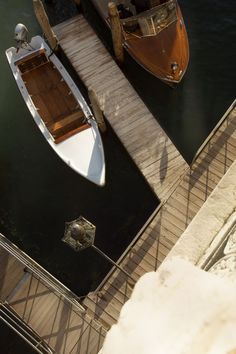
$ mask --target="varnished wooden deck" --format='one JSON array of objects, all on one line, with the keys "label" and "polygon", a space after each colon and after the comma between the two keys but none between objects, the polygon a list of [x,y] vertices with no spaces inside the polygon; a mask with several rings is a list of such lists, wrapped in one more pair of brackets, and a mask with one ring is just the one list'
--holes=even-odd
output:
[{"label": "varnished wooden deck", "polygon": [[188,166],[178,151],[132,87],[94,32],[82,15],[79,15],[54,27],[54,31],[57,35],[59,39],[60,45],[80,77],[88,88],[94,90],[105,116],[128,152],[160,200],[166,200]]},{"label": "varnished wooden deck", "polygon": [[56,144],[83,130],[89,128],[89,125],[84,123],[85,115],[76,98],[73,94],[59,71],[52,62],[50,62],[44,52],[36,52],[34,56],[29,54],[26,58],[19,60],[18,66],[21,71],[22,78],[29,94],[39,114],[55,141]]}]

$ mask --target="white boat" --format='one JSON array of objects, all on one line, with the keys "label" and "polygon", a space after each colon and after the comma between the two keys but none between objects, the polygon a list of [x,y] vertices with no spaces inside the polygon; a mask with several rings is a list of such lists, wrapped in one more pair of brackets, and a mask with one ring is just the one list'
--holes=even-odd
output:
[{"label": "white boat", "polygon": [[105,163],[103,146],[97,123],[90,109],[79,90],[62,64],[43,39],[41,36],[34,36],[29,43],[23,39],[18,48],[12,47],[6,50],[6,55],[19,89],[32,115],[34,120],[47,141],[62,160],[78,173],[92,182],[100,186],[105,185]]}]

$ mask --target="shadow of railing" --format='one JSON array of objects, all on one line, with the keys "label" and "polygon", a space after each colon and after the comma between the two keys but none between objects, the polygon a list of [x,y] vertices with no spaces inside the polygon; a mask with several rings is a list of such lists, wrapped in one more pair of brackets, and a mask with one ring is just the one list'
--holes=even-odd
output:
[{"label": "shadow of railing", "polygon": [[[24,265],[22,273],[29,275],[22,284],[18,284],[9,296],[9,306],[13,308],[18,314],[20,318],[40,336],[44,340],[58,353],[69,353],[79,340],[83,341],[84,331],[87,327],[91,327],[89,330],[90,335],[86,332],[87,348],[101,348],[106,332],[100,324],[95,322],[87,315],[85,310],[78,302],[78,297],[73,298],[73,293],[54,278],[50,274],[2,235],[0,233],[0,247],[8,254],[8,258],[15,258],[19,263]],[[85,351],[85,349],[81,348],[80,354],[96,354],[94,350]]]},{"label": "shadow of railing", "polygon": [[[232,134],[235,134],[236,122],[236,114],[230,115],[235,107],[235,100],[197,153],[190,167],[186,172],[183,178],[185,181],[185,198],[182,202],[185,209],[183,213],[185,220],[181,220],[186,228],[196,213],[200,208],[220,179],[225,173],[236,157],[236,148],[235,151],[235,156],[228,156],[230,139],[235,139]],[[141,266],[142,258],[145,258],[151,248],[156,248],[156,255],[153,259],[152,266],[150,263],[150,270],[156,270],[161,263],[159,247],[161,238],[166,236],[161,234],[163,205],[170,205],[171,196],[166,202],[162,202],[158,207],[117,262],[127,272],[138,281],[138,277],[142,275],[142,270]],[[114,306],[121,308],[125,302],[129,299],[133,288],[133,285],[125,274],[114,268],[113,268],[94,293],[89,295],[91,301],[94,301],[94,317],[101,320],[104,314],[108,322],[107,327],[109,328],[117,319],[116,313],[118,309],[112,308],[115,299],[116,303]],[[201,200],[197,201],[195,205],[192,204],[193,190],[196,184],[200,185],[202,182],[202,192],[204,196]],[[143,240],[142,237],[152,221],[158,215],[160,216],[154,231],[147,234]],[[212,162],[216,162],[220,166],[217,174],[217,178],[209,183],[213,169],[211,166]],[[221,154],[221,161],[217,160],[217,154]],[[139,276],[135,273],[139,267]],[[183,230],[178,231],[180,237]],[[177,185],[175,192],[179,189]],[[201,180],[203,174],[205,178]],[[156,247],[153,246],[157,243]],[[221,127],[225,124],[225,127]]]},{"label": "shadow of railing", "polygon": [[[110,323],[105,327],[109,328],[117,319],[116,313],[119,312],[124,303],[129,299],[135,283],[123,272],[113,267],[109,274],[94,292],[89,295],[91,301],[94,301],[94,318],[102,321],[103,313]],[[139,274],[135,274],[135,270],[139,267],[139,258],[137,261],[137,258],[141,251],[144,254],[148,253],[148,250],[153,247],[156,242],[156,256],[152,258],[152,264],[149,263],[150,270],[156,271],[160,263],[158,260],[159,248],[159,237],[157,237],[158,231],[160,231],[161,225],[161,221],[157,226],[153,232],[149,232],[144,239],[140,240],[141,236],[153,219],[161,209],[161,204],[158,207],[149,219],[145,228],[143,228],[133,241],[131,245],[120,258],[118,262],[122,264],[123,268],[128,274],[132,274],[132,277],[137,281],[139,277],[145,273],[145,271],[139,270]],[[118,307],[107,311],[108,306],[116,297],[116,304]],[[136,246],[135,252],[131,252],[134,246]],[[140,245],[137,248],[137,242],[140,241]],[[106,283],[106,290],[102,289]],[[103,325],[105,326],[107,321],[103,321]]]},{"label": "shadow of railing", "polygon": [[3,290],[5,283],[5,282],[7,275],[7,268],[9,260],[9,254],[4,250],[0,250],[1,264],[0,284],[0,296],[1,300],[5,300],[3,299],[4,293],[3,295]]},{"label": "shadow of railing", "polygon": [[[226,112],[212,131],[207,138],[200,147],[195,155],[191,164],[191,169],[192,173],[191,175],[196,181],[199,177],[205,170],[206,165],[210,166],[211,162],[216,158],[217,154],[221,151],[223,146],[225,145],[225,162],[227,158],[227,146],[229,138],[235,133],[235,123],[233,119],[231,119],[231,112],[235,109],[236,103],[236,99],[234,101]],[[224,124],[226,124],[224,131],[222,131],[218,138],[214,140],[214,144],[211,144],[211,141],[222,126]],[[203,159],[202,158],[199,163],[197,160],[199,156],[205,149],[207,152]],[[227,139],[222,136],[226,135]],[[225,167],[226,169],[226,164]]]}]

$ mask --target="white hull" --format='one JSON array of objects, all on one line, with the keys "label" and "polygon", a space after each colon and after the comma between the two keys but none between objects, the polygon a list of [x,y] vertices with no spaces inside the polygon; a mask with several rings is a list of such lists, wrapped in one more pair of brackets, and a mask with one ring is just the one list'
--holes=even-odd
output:
[{"label": "white hull", "polygon": [[[45,138],[54,150],[66,164],[67,164],[78,173],[90,181],[100,186],[105,185],[105,161],[102,141],[97,124],[87,104],[66,70],[56,56],[57,55],[51,53],[51,50],[40,36],[32,37],[30,44],[30,49],[20,49],[17,54],[16,48],[12,47],[6,50],[6,55],[16,81],[23,97],[35,121]],[[22,78],[21,73],[18,67],[15,63],[16,61],[26,57],[32,52],[33,47],[35,51],[44,48],[48,58],[58,70],[62,77],[69,87],[72,93],[82,109],[89,125],[89,128],[75,134],[60,143],[56,143],[53,137],[42,119],[38,110],[30,96],[25,84]]]}]

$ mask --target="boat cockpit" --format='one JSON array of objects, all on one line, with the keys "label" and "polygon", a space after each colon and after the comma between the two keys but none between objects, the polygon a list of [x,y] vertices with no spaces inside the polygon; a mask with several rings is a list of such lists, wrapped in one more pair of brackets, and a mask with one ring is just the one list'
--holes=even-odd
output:
[{"label": "boat cockpit", "polygon": [[[155,36],[164,29],[177,20],[176,7],[176,1],[174,0],[165,1],[157,0],[148,0],[145,8],[143,4],[142,8],[147,10],[140,12],[141,8],[136,5],[131,8],[125,7],[122,3],[117,6],[119,12],[121,24],[126,37],[133,36],[140,38],[150,36]],[[131,4],[136,4],[135,0],[131,0]],[[133,8],[135,13],[133,15]],[[146,2],[144,1],[142,4]]]}]

